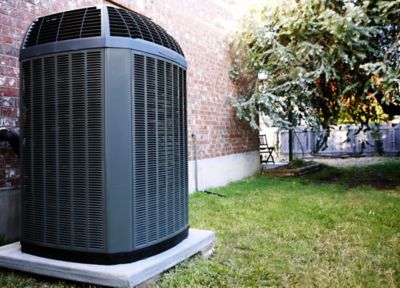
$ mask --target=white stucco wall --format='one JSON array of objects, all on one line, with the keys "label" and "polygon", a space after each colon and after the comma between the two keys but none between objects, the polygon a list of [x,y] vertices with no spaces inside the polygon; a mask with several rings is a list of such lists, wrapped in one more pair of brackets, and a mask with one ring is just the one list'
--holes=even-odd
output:
[{"label": "white stucco wall", "polygon": [[[239,180],[253,175],[260,170],[259,151],[250,151],[252,152],[247,152],[212,158],[198,160],[198,185],[200,191],[205,189],[223,186],[233,181]],[[189,161],[189,193],[195,192],[195,161]]]}]

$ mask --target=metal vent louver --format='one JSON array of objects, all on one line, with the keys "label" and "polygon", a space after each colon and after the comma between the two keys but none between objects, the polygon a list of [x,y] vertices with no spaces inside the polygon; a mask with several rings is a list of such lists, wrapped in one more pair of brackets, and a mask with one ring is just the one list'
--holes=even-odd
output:
[{"label": "metal vent louver", "polygon": [[[102,50],[69,54],[63,54],[36,59],[23,62],[22,69],[23,106],[25,111],[23,122],[25,134],[23,183],[24,193],[23,238],[59,245],[69,245],[97,249],[104,247],[104,219],[103,210],[104,172],[102,160],[103,132],[102,70],[103,56]],[[86,229],[86,227],[96,227],[96,229]]]},{"label": "metal vent louver", "polygon": [[[101,9],[92,6],[91,8],[79,9],[55,14],[39,18],[32,24],[26,36],[24,43],[23,48],[32,47],[36,45],[61,41],[84,38],[101,36],[102,31],[101,14]],[[163,28],[153,22],[148,18],[136,12],[112,7],[107,7],[110,36],[123,37],[128,37],[134,39],[142,39],[168,48],[184,56],[182,49],[175,39],[168,34]]]},{"label": "metal vent louver", "polygon": [[127,37],[141,39],[161,45],[170,49],[182,55],[184,55],[182,50],[178,43],[161,27],[153,22],[148,18],[140,14],[133,11],[129,11],[112,7],[108,7],[108,11],[110,27],[110,32],[111,36]]},{"label": "metal vent louver", "polygon": [[72,39],[101,36],[101,10],[94,7],[89,8],[74,10],[42,17],[37,20],[31,25],[24,42],[24,47],[31,47],[36,45]]},{"label": "metal vent louver", "polygon": [[[46,257],[81,262],[111,264],[131,262],[163,251],[182,241],[188,234],[188,190],[186,102],[186,62],[178,44],[161,28],[140,14],[115,8],[96,7],[60,13],[40,18],[31,25],[21,51],[21,105],[23,146],[22,151],[22,251]],[[110,35],[104,35],[103,31],[110,31]],[[99,17],[108,13],[109,17]]]},{"label": "metal vent louver", "polygon": [[137,223],[134,235],[135,243],[138,246],[163,238],[184,226],[187,221],[187,171],[186,127],[185,120],[186,114],[184,82],[186,72],[180,67],[169,62],[136,54],[132,54],[132,67],[136,76],[133,92],[134,106],[134,136],[133,145],[136,151],[133,156],[134,168],[135,218]]}]

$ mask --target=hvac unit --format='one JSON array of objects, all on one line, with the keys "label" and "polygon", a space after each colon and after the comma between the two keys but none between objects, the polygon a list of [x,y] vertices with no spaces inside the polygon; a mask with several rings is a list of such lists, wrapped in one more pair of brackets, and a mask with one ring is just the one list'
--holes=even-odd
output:
[{"label": "hvac unit", "polygon": [[23,43],[20,56],[21,64],[21,130],[23,135],[22,156],[22,232],[21,243],[23,252],[51,258],[90,263],[110,264],[131,262],[163,251],[175,245],[188,236],[187,128],[186,113],[186,62],[180,46],[165,30],[147,18],[134,12],[107,6],[100,6],[59,13],[39,18],[31,24]]}]

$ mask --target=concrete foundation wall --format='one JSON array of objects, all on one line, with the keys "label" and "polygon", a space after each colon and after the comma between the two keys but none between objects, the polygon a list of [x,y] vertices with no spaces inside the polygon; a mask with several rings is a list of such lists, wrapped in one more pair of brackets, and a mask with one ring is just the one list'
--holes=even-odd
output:
[{"label": "concrete foundation wall", "polygon": [[[198,187],[200,191],[205,189],[223,186],[233,181],[239,180],[253,175],[259,171],[260,168],[259,151],[250,151],[252,152],[238,153],[225,156],[203,159],[198,160]],[[195,161],[189,161],[189,193],[195,192]]]},{"label": "concrete foundation wall", "polygon": [[20,191],[16,189],[9,190],[5,189],[1,189],[0,192],[0,235],[4,236],[6,241],[10,241],[17,240],[20,235]]}]

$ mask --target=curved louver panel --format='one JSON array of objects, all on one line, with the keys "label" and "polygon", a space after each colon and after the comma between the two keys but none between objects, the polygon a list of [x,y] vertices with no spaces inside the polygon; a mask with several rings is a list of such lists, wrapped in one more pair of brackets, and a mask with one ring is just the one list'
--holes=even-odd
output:
[{"label": "curved louver panel", "polygon": [[[63,12],[39,18],[31,25],[24,42],[23,48],[27,48],[42,44],[82,38],[97,37],[102,36],[102,25],[107,24],[101,21],[102,9],[96,7],[86,8]],[[112,7],[107,7],[108,20],[110,35],[104,36],[119,37],[123,37],[135,39],[140,39],[160,45],[170,49],[184,56],[183,52],[180,46],[173,37],[166,32],[163,28],[156,24],[148,18],[136,12]]]},{"label": "curved louver panel", "polygon": [[153,22],[148,18],[138,13],[112,7],[108,7],[108,11],[110,27],[110,35],[114,36],[136,38],[152,42],[168,48],[182,55],[184,55],[182,50],[178,43],[161,27]]},{"label": "curved louver panel", "polygon": [[90,8],[80,9],[51,15],[40,18],[32,24],[25,39],[24,47],[31,47],[36,45],[72,39],[101,36],[101,9],[97,9],[95,6]]}]

